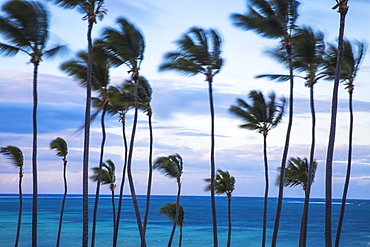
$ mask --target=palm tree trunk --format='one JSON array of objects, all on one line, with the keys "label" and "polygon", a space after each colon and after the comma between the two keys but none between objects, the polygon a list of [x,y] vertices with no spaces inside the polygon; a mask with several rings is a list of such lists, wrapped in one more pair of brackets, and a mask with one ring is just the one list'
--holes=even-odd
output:
[{"label": "palm tree trunk", "polygon": [[167,247],[171,247],[172,245],[173,238],[175,233],[175,231],[178,221],[179,214],[180,202],[181,187],[181,183],[180,178],[177,178],[178,190],[176,202],[176,206],[174,222],[173,225],[169,240]]},{"label": "palm tree trunk", "polygon": [[17,230],[15,243],[15,247],[19,247],[18,246],[20,235],[21,224],[22,218],[23,200],[22,189],[22,184],[23,172],[23,168],[20,168],[19,175],[19,182],[18,186],[19,192],[19,210],[18,219]]},{"label": "palm tree trunk", "polygon": [[305,192],[304,206],[303,208],[301,224],[300,233],[300,239],[299,246],[301,247],[306,247],[307,235],[308,216],[309,210],[309,204],[310,194],[313,177],[313,172],[312,174],[314,161],[315,141],[315,132],[316,120],[314,102],[314,87],[313,83],[310,87],[310,106],[311,110],[312,126],[312,138],[311,142],[310,155],[308,171],[308,177],[307,186]]},{"label": "palm tree trunk", "polygon": [[122,133],[124,144],[124,164],[123,168],[122,177],[120,188],[120,192],[118,206],[117,214],[117,218],[114,232],[113,247],[116,247],[117,245],[118,232],[120,220],[122,204],[123,196],[123,190],[125,182],[126,173],[127,161],[127,156],[128,156],[127,152],[128,148],[126,135],[125,130],[125,116],[123,115],[121,115],[122,127]]},{"label": "palm tree trunk", "polygon": [[217,226],[216,204],[215,203],[215,190],[214,186],[215,174],[215,149],[214,124],[214,120],[215,116],[214,111],[213,97],[212,88],[212,79],[208,79],[209,93],[210,110],[211,118],[211,179],[211,199],[212,215],[213,229],[213,233],[214,247],[218,247]]},{"label": "palm tree trunk", "polygon": [[[292,56],[292,52],[291,45],[287,45],[286,49],[288,57],[289,68],[290,80],[290,85],[289,108],[289,113],[287,130],[285,144],[282,157],[281,167],[280,174],[280,178],[284,178],[287,159],[289,149],[289,145],[292,125],[293,121],[293,92],[294,84],[293,73]],[[276,247],[277,240],[279,228],[280,219],[281,215],[283,199],[284,183],[284,179],[280,179],[277,206],[273,234],[271,247]]]},{"label": "palm tree trunk", "polygon": [[112,205],[113,221],[113,230],[115,229],[116,223],[116,215],[114,195],[114,187],[112,188],[111,186],[111,194],[112,196],[111,201]]},{"label": "palm tree trunk", "polygon": [[95,245],[96,226],[97,222],[97,215],[98,205],[100,193],[101,180],[102,172],[102,168],[104,152],[104,148],[106,139],[105,122],[105,117],[107,105],[105,100],[101,117],[101,119],[102,139],[101,144],[100,154],[99,169],[97,183],[96,191],[95,195],[95,199],[93,215],[92,237],[91,242],[91,247],[94,247]]},{"label": "palm tree trunk", "polygon": [[354,123],[353,116],[352,95],[353,91],[349,91],[349,102],[350,122],[349,130],[348,159],[346,177],[344,187],[342,198],[340,213],[339,217],[337,230],[335,242],[335,247],[339,247],[341,232],[344,218],[346,202],[347,195],[349,186],[351,171],[352,150],[353,127],[353,121]]},{"label": "palm tree trunk", "polygon": [[183,228],[181,225],[180,227],[179,242],[179,247],[183,246],[182,245],[183,232]]},{"label": "palm tree trunk", "polygon": [[343,52],[343,39],[344,35],[345,19],[348,8],[347,6],[339,6],[340,20],[340,24],[338,42],[338,51],[337,60],[333,90],[332,100],[331,117],[331,121],[329,138],[327,154],[326,162],[326,166],[325,199],[325,241],[326,247],[332,247],[332,168],[334,148],[335,141],[336,127],[336,122],[338,103],[338,92],[340,76],[340,71],[342,62]]},{"label": "palm tree trunk", "polygon": [[228,234],[227,247],[230,247],[231,241],[232,224],[231,221],[231,195],[228,195]]},{"label": "palm tree trunk", "polygon": [[60,215],[59,224],[57,240],[56,246],[59,247],[60,243],[61,233],[63,218],[65,206],[65,204],[67,193],[67,181],[66,172],[67,162],[65,156],[63,159],[64,164],[63,171],[64,189],[64,193],[62,201],[61,211]]},{"label": "palm tree trunk", "polygon": [[37,108],[38,102],[37,81],[38,71],[39,61],[34,62],[33,83],[33,139],[32,160],[32,164],[33,186],[33,194],[32,217],[32,247],[37,247],[37,232],[38,216],[37,218],[38,210],[38,183],[37,160]]},{"label": "palm tree trunk", "polygon": [[83,175],[82,173],[83,179],[83,226],[82,247],[88,247],[88,225],[89,221],[88,210],[88,174],[89,152],[90,130],[90,118],[91,98],[92,76],[92,58],[93,54],[92,43],[92,39],[91,35],[94,22],[89,21],[87,33],[88,51],[88,60],[87,75],[86,96],[86,100],[85,119],[84,128],[83,163]]},{"label": "palm tree trunk", "polygon": [[153,169],[152,164],[153,142],[153,138],[152,123],[151,118],[152,120],[152,116],[151,111],[148,116],[149,132],[151,133],[149,134],[150,140],[149,159],[149,163],[148,170],[149,168],[147,191],[146,204],[146,208],[144,218],[144,223],[143,227],[144,237],[146,233],[148,219],[150,207],[151,188],[152,184],[152,177]]},{"label": "palm tree trunk", "polygon": [[268,201],[269,181],[268,169],[267,150],[267,134],[264,133],[263,138],[263,148],[264,160],[265,180],[265,188],[264,199],[263,218],[263,223],[262,242],[262,247],[265,247],[266,242],[266,238],[267,220],[267,207]]},{"label": "palm tree trunk", "polygon": [[[144,234],[143,233],[143,228],[140,213],[137,199],[134,184],[132,173],[132,160],[134,144],[134,141],[136,130],[138,114],[138,88],[137,75],[134,79],[134,93],[135,109],[133,123],[132,131],[129,150],[128,157],[127,170],[128,180],[129,182],[131,195],[135,212],[138,228],[141,240],[141,247],[146,247],[146,243]],[[132,72],[135,73],[137,72]]]}]

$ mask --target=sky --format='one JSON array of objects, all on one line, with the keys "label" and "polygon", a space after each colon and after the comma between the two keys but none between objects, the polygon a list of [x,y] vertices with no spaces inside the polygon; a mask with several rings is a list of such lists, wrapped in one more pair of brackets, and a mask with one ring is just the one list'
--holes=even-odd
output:
[{"label": "sky", "polygon": [[[250,90],[260,90],[266,95],[273,90],[278,96],[289,97],[288,83],[281,83],[255,78],[258,74],[275,74],[288,73],[286,68],[265,54],[266,49],[279,45],[279,41],[262,38],[252,31],[244,31],[233,26],[229,16],[234,13],[246,14],[246,1],[198,0],[181,1],[163,0],[138,0],[132,1],[110,0],[103,4],[108,14],[93,27],[93,39],[100,38],[104,27],[117,27],[116,22],[117,17],[125,17],[141,30],[145,38],[146,48],[140,73],[148,79],[153,89],[152,103],[153,115],[154,149],[153,158],[179,153],[183,158],[182,195],[207,195],[204,179],[210,177],[210,123],[208,86],[203,75],[188,77],[172,72],[158,72],[165,53],[176,49],[175,41],[192,26],[217,29],[223,40],[221,56],[226,60],[223,67],[213,82],[215,113],[216,168],[229,171],[236,180],[235,196],[263,196],[264,180],[262,135],[257,132],[238,128],[242,122],[227,111],[240,98],[246,100]],[[68,144],[68,179],[69,193],[78,194],[82,192],[82,158],[83,134],[75,135],[75,131],[83,124],[86,90],[59,69],[61,63],[72,58],[77,51],[87,49],[86,36],[87,22],[82,20],[82,14],[75,10],[66,10],[46,2],[51,15],[49,48],[58,43],[68,45],[70,51],[65,56],[52,59],[44,59],[39,68],[38,147],[39,193],[63,193],[62,161],[49,147],[49,143],[58,136],[64,138]],[[13,57],[1,57],[0,82],[1,86],[0,111],[0,146],[16,145],[24,152],[25,162],[23,184],[23,193],[32,193],[31,153],[32,149],[32,77],[33,65],[29,63],[29,56],[20,53]],[[368,49],[355,82],[354,101],[355,123],[353,141],[352,171],[349,198],[359,198],[370,199],[370,133],[368,129],[370,122],[370,99],[368,95],[370,88],[370,55]],[[329,133],[332,86],[331,81],[319,81],[315,87],[315,100],[317,115],[317,132],[315,158],[319,164],[312,190],[312,197],[325,197],[325,171],[326,149]],[[294,91],[294,117],[288,157],[308,157],[311,139],[310,134],[311,124],[309,104],[309,90],[301,79],[296,79]],[[331,9],[335,4],[334,0],[300,1],[298,25],[308,25],[325,33],[325,40],[332,43],[337,41],[339,14]],[[333,198],[341,197],[347,162],[348,134],[348,92],[340,84],[337,130],[333,167]],[[149,140],[147,116],[140,112],[133,159],[133,170],[137,194],[145,194],[148,168]],[[370,7],[369,0],[350,1],[344,36],[350,40],[368,41],[370,34],[370,20],[367,11]],[[277,169],[280,165],[287,125],[287,113],[279,126],[270,131],[267,139],[270,186],[269,197],[277,197],[278,188],[276,184]],[[123,157],[123,148],[120,124],[116,115],[106,119],[107,137],[104,160],[111,159],[116,165],[117,185],[121,181]],[[18,171],[5,157],[0,155],[0,193],[17,193]],[[154,170],[152,194],[176,195],[176,182]],[[101,137],[100,122],[95,120],[91,125],[90,168],[98,166]],[[127,67],[122,66],[111,70],[111,85],[118,85],[129,78]],[[289,197],[304,197],[303,190],[299,187],[285,189],[284,196]],[[127,119],[127,135],[131,133],[132,113]],[[95,193],[95,183],[89,181],[89,193]],[[102,186],[101,193],[106,194],[110,193],[108,186]],[[127,185],[124,193],[129,194]],[[5,40],[0,35],[0,43]],[[6,1],[0,0],[2,6]]]}]

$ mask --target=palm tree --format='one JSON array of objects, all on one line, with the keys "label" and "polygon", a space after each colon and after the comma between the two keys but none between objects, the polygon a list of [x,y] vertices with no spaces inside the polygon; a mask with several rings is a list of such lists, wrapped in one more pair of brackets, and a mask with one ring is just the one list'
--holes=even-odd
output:
[{"label": "palm tree", "polygon": [[[277,38],[281,39],[284,49],[286,50],[289,67],[290,86],[289,109],[289,113],[287,130],[285,143],[282,157],[281,166],[284,167],[287,159],[289,147],[290,136],[293,118],[293,90],[294,84],[293,75],[292,52],[293,45],[292,38],[293,33],[296,27],[295,23],[298,16],[298,11],[299,2],[295,0],[283,0],[279,1],[275,0],[250,0],[250,4],[248,6],[248,11],[245,15],[239,14],[232,14],[231,17],[234,25],[244,30],[252,30],[264,37],[269,38]],[[280,182],[277,207],[272,242],[272,246],[275,247],[276,245],[279,226],[282,207],[284,185]],[[283,178],[285,169],[282,169],[280,174]]]},{"label": "palm tree", "polygon": [[[366,47],[364,43],[359,41],[352,43],[349,41],[344,41],[343,60],[342,64],[341,69],[340,81],[343,82],[349,94],[349,115],[350,113],[349,131],[348,158],[346,175],[342,198],[341,208],[339,217],[337,230],[335,242],[335,246],[338,247],[339,245],[342,226],[344,217],[346,201],[349,185],[351,172],[352,148],[353,124],[353,105],[352,107],[354,85],[354,81],[356,77],[361,63],[364,57]],[[335,66],[337,58],[337,48],[334,44],[329,44],[327,55],[327,59],[324,73],[326,74],[328,80],[333,80],[335,76]]]},{"label": "palm tree", "polygon": [[61,231],[62,227],[63,217],[68,188],[67,187],[67,176],[66,172],[67,162],[68,147],[66,142],[63,138],[59,137],[55,138],[57,139],[52,140],[50,144],[50,148],[55,150],[57,151],[56,156],[61,157],[62,157],[63,165],[63,173],[64,189],[64,193],[62,201],[62,205],[61,210],[59,224],[57,240],[56,246],[58,247],[60,244]]},{"label": "palm tree", "polygon": [[[89,223],[88,214],[88,171],[89,153],[90,131],[90,118],[91,98],[92,76],[93,51],[92,36],[93,25],[97,23],[97,19],[102,20],[105,14],[106,14],[106,10],[103,8],[104,0],[55,0],[55,3],[64,8],[69,9],[76,8],[85,15],[82,19],[88,21],[87,35],[88,53],[88,57],[86,93],[85,120],[84,124],[83,165],[83,230],[82,243],[83,247],[88,247],[88,221]],[[92,241],[92,245],[94,245],[94,241]]]},{"label": "palm tree", "polygon": [[183,230],[184,220],[184,211],[182,206],[180,204],[178,207],[177,203],[165,203],[160,209],[159,207],[158,213],[163,215],[170,220],[175,222],[176,213],[177,207],[179,210],[178,209],[178,214],[177,225],[178,225],[180,229],[179,240],[179,247],[183,246],[182,245]]},{"label": "palm tree", "polygon": [[[309,163],[306,157],[302,159],[299,157],[295,158],[291,157],[288,161],[287,167],[285,168],[284,179],[284,186],[287,187],[294,187],[300,185],[301,185],[303,190],[306,191],[309,187]],[[311,180],[313,183],[317,167],[317,163],[315,160],[313,163],[313,167],[311,175],[312,180]],[[280,175],[278,175],[277,180],[277,185],[279,184],[281,179]],[[280,167],[279,170],[281,169]]]},{"label": "palm tree", "polygon": [[13,146],[6,146],[8,147],[3,147],[0,149],[0,153],[1,153],[7,156],[15,167],[19,168],[19,182],[18,186],[19,194],[19,208],[18,221],[16,238],[15,243],[15,247],[17,247],[19,242],[21,224],[22,216],[23,201],[22,198],[22,188],[23,170],[24,160],[22,151],[17,147]]},{"label": "palm tree", "polygon": [[162,156],[156,159],[153,166],[154,169],[158,169],[161,173],[168,177],[176,179],[178,187],[177,197],[176,204],[176,211],[174,220],[174,224],[172,230],[168,244],[168,247],[170,247],[172,244],[173,237],[175,232],[176,225],[178,221],[179,213],[180,202],[181,186],[181,176],[183,172],[183,162],[182,157],[178,154],[174,154],[166,157]]},{"label": "palm tree", "polygon": [[112,198],[112,202],[113,222],[113,229],[114,229],[116,222],[115,206],[114,197],[114,190],[116,186],[115,182],[116,180],[115,171],[115,167],[114,163],[110,160],[107,160],[106,162],[102,164],[102,168],[98,167],[94,167],[92,168],[93,172],[93,174],[94,175],[90,176],[90,179],[95,182],[99,182],[99,177],[101,178],[100,183],[104,185],[107,184],[109,185],[109,188],[111,192]]},{"label": "palm tree", "polygon": [[43,57],[51,57],[57,55],[66,47],[59,45],[47,50],[46,46],[49,36],[49,15],[44,5],[40,2],[34,1],[10,0],[1,7],[4,14],[0,19],[0,33],[8,43],[0,43],[0,54],[6,56],[15,56],[20,50],[31,57],[30,62],[34,65],[33,74],[33,132],[32,163],[33,185],[32,228],[32,246],[37,246],[37,219],[38,197],[37,156],[37,107],[38,103],[37,84],[38,67]]},{"label": "palm tree", "polygon": [[338,91],[340,79],[342,59],[343,57],[343,47],[344,35],[345,21],[346,15],[348,11],[348,0],[336,0],[336,5],[332,8],[337,9],[340,14],[340,22],[338,42],[337,57],[334,82],[333,89],[332,101],[331,114],[331,122],[330,127],[326,161],[326,168],[325,191],[325,241],[326,247],[332,247],[332,167],[334,150],[336,129],[336,123],[338,103]]},{"label": "palm tree", "polygon": [[[215,180],[215,193],[218,194],[226,194],[226,195],[228,199],[228,234],[227,247],[230,247],[231,241],[231,230],[232,226],[231,221],[231,202],[232,192],[234,191],[235,187],[235,178],[232,176],[230,176],[229,172],[218,169],[217,172]],[[209,191],[211,188],[211,179],[205,179],[206,182],[209,183],[206,188],[206,191]]]},{"label": "palm tree", "polygon": [[237,105],[229,107],[230,112],[236,116],[242,119],[244,123],[239,127],[251,130],[258,130],[263,136],[263,145],[265,177],[264,209],[263,216],[262,246],[265,246],[266,240],[267,209],[267,205],[269,185],[268,167],[267,150],[267,136],[270,130],[275,127],[281,122],[284,112],[285,102],[285,98],[280,98],[280,103],[276,102],[276,96],[274,92],[269,94],[269,102],[266,102],[262,93],[254,90],[249,93],[249,99],[253,102],[250,104],[239,98],[237,100]]},{"label": "palm tree", "polygon": [[106,48],[111,57],[110,56],[112,63],[118,66],[125,64],[130,69],[128,73],[131,73],[131,78],[134,82],[134,102],[135,108],[132,131],[127,162],[127,173],[130,186],[130,190],[133,202],[137,222],[141,240],[141,246],[146,247],[145,234],[143,228],[135,190],[132,172],[132,160],[138,113],[139,104],[138,99],[138,83],[140,66],[142,61],[145,48],[144,38],[140,31],[131,23],[127,20],[123,18],[119,18],[117,21],[121,29],[106,28],[103,33],[104,38],[103,39],[106,43]]},{"label": "palm tree", "polygon": [[[93,52],[92,75],[91,79],[92,83],[92,90],[99,92],[99,97],[92,97],[93,106],[97,108],[96,112],[90,117],[90,121],[94,120],[98,113],[102,112],[101,117],[102,141],[101,140],[100,156],[99,167],[102,167],[105,143],[106,139],[105,122],[105,116],[109,99],[108,90],[109,80],[110,82],[109,72],[111,65],[108,60],[108,55],[105,51],[104,44],[102,41],[96,41],[93,45]],[[88,79],[86,73],[88,69],[88,54],[84,51],[77,52],[77,58],[75,58],[65,62],[61,65],[61,69],[71,76],[78,80],[82,86],[86,87]],[[92,238],[92,246],[94,246],[95,240],[97,211],[100,191],[100,182],[97,182],[93,217]],[[100,181],[101,173],[100,174],[98,181]]]},{"label": "palm tree", "polygon": [[158,68],[162,71],[171,70],[187,75],[205,74],[208,87],[211,119],[211,197],[211,201],[213,225],[213,230],[214,246],[218,247],[217,228],[217,223],[215,197],[214,183],[215,175],[215,155],[214,120],[214,111],[212,87],[213,78],[220,70],[224,60],[220,57],[221,51],[221,46],[222,40],[216,30],[212,29],[207,30],[195,27],[193,27],[187,32],[176,42],[178,46],[178,50],[173,52],[168,52],[164,57],[164,63]]},{"label": "palm tree", "polygon": [[[322,32],[315,32],[311,27],[303,27],[298,29],[293,38],[294,47],[293,48],[294,57],[293,62],[293,67],[295,71],[305,73],[304,76],[295,75],[295,77],[299,77],[305,79],[305,86],[309,87],[310,91],[310,104],[312,124],[311,136],[310,161],[309,169],[312,170],[314,157],[316,131],[316,119],[314,101],[314,86],[317,82],[326,75],[323,71],[325,50],[324,35]],[[310,193],[310,186],[312,183],[308,181],[308,187],[305,191],[305,198],[301,224],[299,246],[306,246],[308,213]],[[286,51],[282,51],[280,48],[276,48],[267,52],[280,62],[287,64],[286,55],[287,57]],[[259,77],[266,77],[281,81],[289,80],[289,76],[283,75],[260,75]],[[313,179],[309,176],[309,181]],[[312,174],[310,171],[308,174]]]}]

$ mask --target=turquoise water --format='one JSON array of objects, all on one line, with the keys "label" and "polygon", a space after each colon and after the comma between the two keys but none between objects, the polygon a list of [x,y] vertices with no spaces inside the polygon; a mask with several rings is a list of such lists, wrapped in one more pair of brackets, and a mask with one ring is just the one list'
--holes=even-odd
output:
[{"label": "turquoise water", "polygon": [[[252,247],[261,245],[261,237],[263,198],[241,197],[232,197],[232,246],[248,246]],[[185,211],[185,222],[183,232],[183,246],[212,246],[213,242],[210,203],[210,198],[202,196],[181,196],[181,203]],[[370,200],[348,200],[345,220],[343,228],[341,246],[370,246]],[[39,209],[38,242],[39,246],[55,246],[57,234],[62,195],[39,195]],[[282,218],[277,246],[285,247],[298,246],[299,228],[303,199],[288,198],[284,199]],[[175,202],[175,196],[152,196],[147,236],[148,247],[159,247],[166,246],[172,225],[164,216],[156,213],[157,209],[167,202]],[[82,195],[69,195],[67,199],[61,241],[61,246],[81,246],[82,224]],[[14,246],[18,213],[18,195],[0,195],[0,247]],[[123,211],[120,224],[119,239],[119,246],[139,247],[139,236],[131,200],[128,196],[123,201]],[[113,226],[112,216],[111,197],[104,194],[99,201],[98,221],[97,225],[96,246],[111,246]],[[324,246],[324,199],[312,199],[310,206],[310,212],[308,240],[308,246]],[[20,242],[20,246],[30,247],[31,239],[31,211],[32,195],[24,195],[23,215]],[[219,246],[225,246],[227,238],[227,198],[219,195],[216,199],[218,215]],[[269,198],[267,245],[270,246],[276,206],[276,198]],[[337,218],[340,206],[340,200],[333,200],[333,229],[336,229]],[[139,196],[139,204],[144,210],[145,202],[145,196]],[[178,246],[178,233],[177,231],[172,246]],[[94,197],[90,196],[91,213]],[[118,199],[116,197],[116,207]]]}]

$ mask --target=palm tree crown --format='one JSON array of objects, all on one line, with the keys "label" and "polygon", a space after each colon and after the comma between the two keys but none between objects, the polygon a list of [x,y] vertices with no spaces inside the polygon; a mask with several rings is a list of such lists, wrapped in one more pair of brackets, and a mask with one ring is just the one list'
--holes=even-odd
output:
[{"label": "palm tree crown", "polygon": [[178,154],[173,154],[175,155],[170,155],[166,157],[163,156],[156,159],[153,166],[154,169],[158,169],[162,174],[171,178],[175,178],[179,179],[181,177],[183,170],[183,164],[182,157]]},{"label": "palm tree crown", "polygon": [[3,147],[0,149],[0,153],[8,157],[11,161],[14,166],[19,168],[22,169],[24,164],[24,160],[22,151],[17,147],[15,146],[6,146],[8,147]]},{"label": "palm tree crown", "polygon": [[[115,185],[116,178],[115,173],[115,167],[114,163],[110,160],[107,160],[106,162],[102,164],[102,171],[101,180],[101,184],[109,184],[110,186],[110,190],[113,191],[116,186]],[[90,179],[95,182],[98,180],[99,168],[100,167],[94,167],[92,169],[94,173],[91,177],[90,175]]]},{"label": "palm tree crown", "polygon": [[[228,198],[230,198],[235,188],[235,179],[232,175],[231,177],[228,171],[223,171],[220,169],[218,169],[217,172],[215,179],[215,193],[218,194],[226,194]],[[211,187],[211,183],[206,186],[206,191],[210,191]],[[210,181],[209,177],[208,179],[205,179],[205,181],[209,183]]]},{"label": "palm tree crown", "polygon": [[68,147],[66,142],[63,138],[59,137],[55,139],[50,143],[50,148],[53,149],[55,149],[57,152],[57,156],[65,158],[67,156],[68,152]]}]

